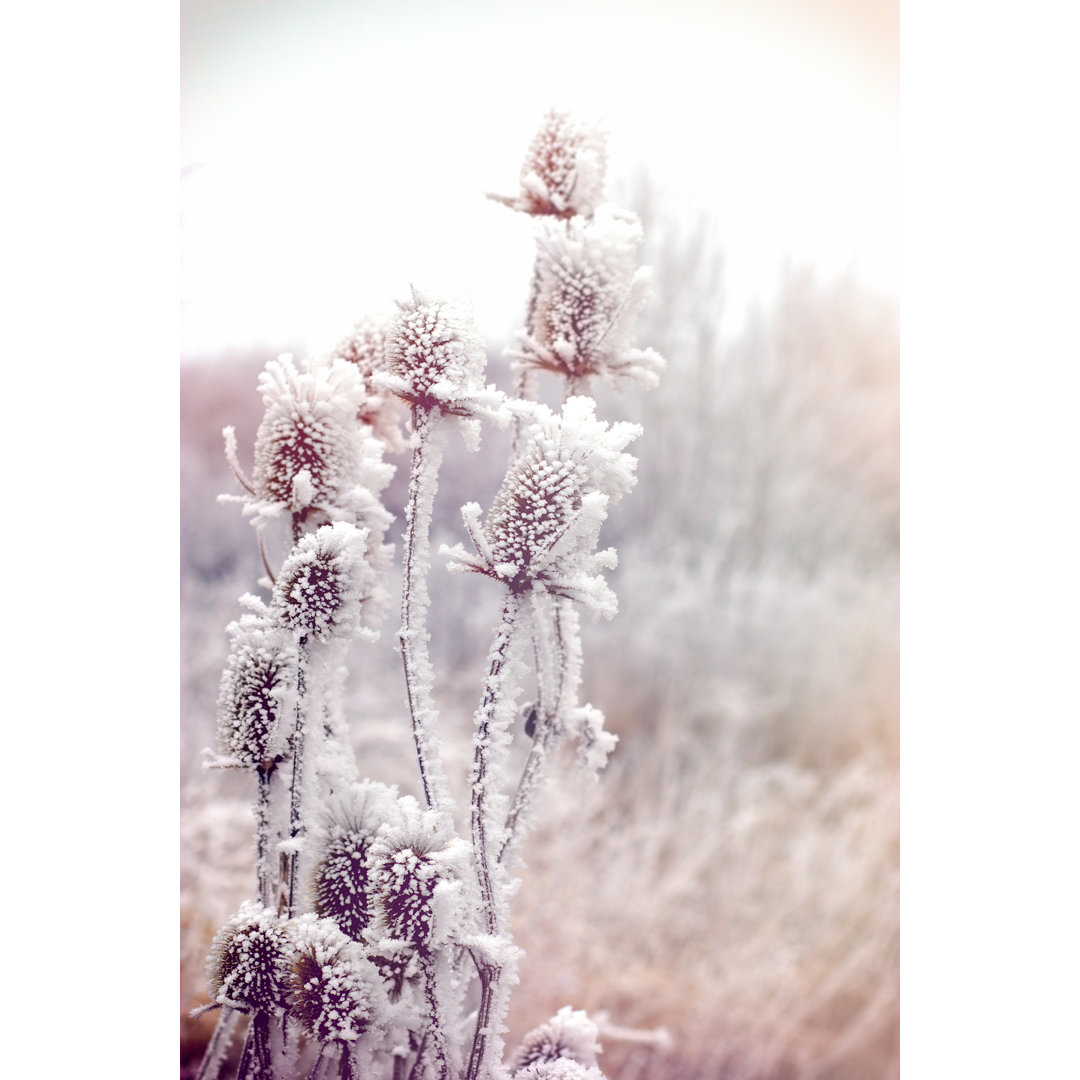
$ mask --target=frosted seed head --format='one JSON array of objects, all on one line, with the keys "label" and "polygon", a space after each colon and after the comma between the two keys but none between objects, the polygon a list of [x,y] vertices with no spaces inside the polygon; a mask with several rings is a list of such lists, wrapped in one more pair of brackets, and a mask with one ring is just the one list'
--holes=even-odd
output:
[{"label": "frosted seed head", "polygon": [[604,1075],[596,1065],[583,1065],[566,1057],[550,1061],[539,1061],[524,1067],[513,1074],[513,1080],[605,1080]]},{"label": "frosted seed head", "polygon": [[347,937],[333,921],[308,914],[295,919],[293,933],[296,943],[296,957],[292,966],[290,1002],[291,1010],[309,1036],[324,1042],[335,1041],[349,1042],[358,1039],[375,1021],[385,996],[379,975],[358,943]]},{"label": "frosted seed head", "polygon": [[512,1059],[512,1068],[518,1071],[537,1063],[547,1063],[559,1060],[569,1060],[583,1066],[594,1066],[602,1049],[598,1039],[598,1028],[584,1010],[574,1010],[569,1006],[564,1006],[551,1018],[528,1033]]},{"label": "frosted seed head", "polygon": [[312,875],[311,889],[314,911],[318,916],[332,919],[347,937],[359,941],[373,918],[373,890],[368,863],[369,850],[379,829],[394,810],[394,790],[373,781],[364,781],[343,792],[330,797],[324,805],[318,828],[318,859]]},{"label": "frosted seed head", "polygon": [[536,290],[530,324],[519,336],[522,349],[510,352],[518,367],[542,369],[558,374],[575,387],[583,387],[596,376],[618,387],[630,379],[655,387],[665,363],[654,351],[634,348],[634,325],[638,314],[649,298],[650,271],[637,268],[637,252],[643,234],[636,216],[604,205],[591,220],[578,216],[567,222],[543,222],[537,241]]},{"label": "frosted seed head", "polygon": [[537,215],[569,216],[574,214],[591,215],[602,199],[607,158],[606,135],[599,125],[588,123],[568,113],[552,109],[545,116],[528,149],[520,174],[521,191],[516,198],[491,197],[522,212]]},{"label": "frosted seed head", "polygon": [[[611,565],[611,552],[595,553],[598,536],[609,505],[634,486],[635,459],[621,450],[641,431],[637,425],[622,423],[609,425],[594,418],[595,403],[588,397],[569,398],[558,417],[542,405],[532,405],[526,410],[518,407],[524,418],[525,451],[510,466],[478,536],[474,535],[477,557],[466,555],[462,549],[447,549],[452,565],[499,579],[514,592],[523,592],[538,585],[553,593],[581,601],[601,615],[609,616],[615,611],[614,596],[597,572]],[[473,532],[474,515],[466,514],[466,524]]]},{"label": "frosted seed head", "polygon": [[218,735],[221,752],[249,767],[263,766],[283,751],[288,718],[294,698],[296,653],[290,634],[268,617],[254,614],[246,614],[227,628],[231,641],[230,654],[222,677],[218,700]]},{"label": "frosted seed head", "polygon": [[399,820],[384,826],[372,847],[370,856],[381,933],[384,937],[407,943],[420,952],[427,952],[443,944],[455,921],[453,917],[460,897],[461,879],[465,871],[468,848],[463,841],[447,835],[436,811],[422,811],[414,799],[407,797],[399,800]]},{"label": "frosted seed head", "polygon": [[207,977],[212,1001],[245,1011],[277,1012],[287,1007],[294,950],[288,923],[273,910],[248,900],[214,938],[207,964]]},{"label": "frosted seed head", "polygon": [[365,315],[355,323],[351,332],[337,344],[331,355],[352,365],[363,379],[365,397],[358,414],[360,420],[369,426],[392,452],[402,452],[407,445],[401,430],[402,407],[399,400],[376,384],[375,376],[385,371],[387,367],[385,347],[391,319]]},{"label": "frosted seed head", "polygon": [[377,576],[368,559],[366,543],[367,531],[344,522],[335,522],[302,537],[283,564],[274,588],[273,607],[285,625],[297,633],[310,633],[323,642],[332,638],[347,639],[362,633],[363,605],[378,585]]}]

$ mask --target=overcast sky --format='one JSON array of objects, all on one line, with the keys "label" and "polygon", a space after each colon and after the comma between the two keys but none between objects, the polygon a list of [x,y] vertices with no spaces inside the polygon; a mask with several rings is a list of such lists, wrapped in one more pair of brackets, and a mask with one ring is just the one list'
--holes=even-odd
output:
[{"label": "overcast sky", "polygon": [[543,113],[553,104],[605,122],[610,134],[609,181],[627,180],[647,167],[676,216],[699,207],[714,214],[735,305],[766,289],[785,253],[838,272],[852,266],[873,285],[896,288],[898,21],[896,0],[547,1],[543,4],[476,0],[186,0],[182,10],[183,353],[196,356],[225,348],[330,344],[363,310],[385,308],[413,282],[429,291],[473,297],[481,330],[492,338],[519,325],[532,250],[527,221],[482,198],[484,191],[514,192],[522,156]]}]

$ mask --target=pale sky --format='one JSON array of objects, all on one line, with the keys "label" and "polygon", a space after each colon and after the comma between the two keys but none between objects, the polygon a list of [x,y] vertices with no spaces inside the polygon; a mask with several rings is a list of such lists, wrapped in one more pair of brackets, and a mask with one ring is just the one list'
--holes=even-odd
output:
[{"label": "pale sky", "polygon": [[186,0],[182,13],[182,350],[186,356],[254,346],[330,345],[366,310],[388,309],[413,283],[430,292],[473,299],[481,332],[503,338],[520,324],[532,254],[529,221],[482,198],[486,191],[514,193],[522,157],[543,113],[553,105],[604,122],[610,134],[609,186],[646,168],[662,188],[675,217],[700,208],[712,214],[726,256],[729,296],[736,307],[767,291],[785,254],[839,272],[852,267],[868,282],[891,291],[896,287],[898,20],[895,0],[758,0],[493,3],[483,0]]}]

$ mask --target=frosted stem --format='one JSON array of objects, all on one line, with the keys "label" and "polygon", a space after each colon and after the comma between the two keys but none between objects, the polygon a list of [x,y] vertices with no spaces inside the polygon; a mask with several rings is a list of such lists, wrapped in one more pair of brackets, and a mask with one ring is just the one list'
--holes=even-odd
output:
[{"label": "frosted stem", "polygon": [[260,1010],[253,1014],[247,1033],[236,1080],[275,1080],[270,1047],[270,1015]]},{"label": "frosted stem", "polygon": [[436,956],[426,953],[421,956],[425,997],[428,1013],[428,1024],[418,1061],[424,1057],[425,1053],[430,1056],[437,1080],[449,1080],[450,1074],[446,1026],[440,1005],[438,990],[438,977]]},{"label": "frosted stem", "polygon": [[269,768],[257,767],[258,793],[255,809],[256,827],[256,866],[258,895],[260,903],[267,908],[272,902],[273,886],[269,854],[270,850],[271,784],[276,768],[276,764],[271,764]]},{"label": "frosted stem", "polygon": [[412,727],[425,801],[429,807],[449,816],[451,804],[448,787],[438,753],[437,714],[431,691],[433,676],[428,650],[427,614],[429,605],[427,582],[430,543],[429,534],[438,474],[443,454],[444,440],[431,413],[413,406],[414,442],[407,503],[405,509],[406,525],[403,540],[402,622],[399,634]]},{"label": "frosted stem", "polygon": [[206,1050],[195,1080],[216,1080],[220,1075],[229,1047],[239,1014],[236,1010],[226,1006],[222,1008],[217,1023]]},{"label": "frosted stem", "polygon": [[306,697],[307,671],[309,657],[308,638],[306,634],[299,636],[297,644],[297,669],[295,723],[292,752],[293,766],[290,794],[290,850],[281,858],[281,891],[278,904],[279,913],[284,912],[287,918],[293,918],[296,913],[296,900],[299,853],[295,846],[302,828],[301,805],[303,782],[303,752],[307,705]]},{"label": "frosted stem", "polygon": [[[494,938],[502,938],[506,929],[507,916],[505,899],[493,878],[498,861],[494,848],[498,840],[493,820],[492,805],[496,792],[490,789],[502,773],[504,763],[493,761],[494,753],[506,751],[505,738],[499,738],[497,711],[508,690],[508,664],[516,621],[521,605],[521,596],[510,592],[503,609],[502,618],[489,654],[489,667],[483,698],[475,716],[471,817],[473,856],[479,888],[485,930]],[[496,1017],[499,985],[502,968],[473,954],[481,981],[481,998],[466,1080],[476,1080],[487,1070],[501,1017]]]},{"label": "frosted stem", "polygon": [[[543,785],[548,757],[561,729],[559,718],[564,709],[576,704],[577,684],[580,679],[581,656],[578,621],[570,600],[560,597],[552,617],[554,637],[550,669],[555,678],[556,691],[549,707],[545,707],[543,688],[549,681],[539,667],[545,652],[537,645],[539,697],[534,741],[529,753],[507,817],[505,837],[499,855],[499,862],[505,862],[512,846],[519,840],[534,799]],[[538,642],[543,633],[542,621],[548,613],[537,611],[535,637]]]}]

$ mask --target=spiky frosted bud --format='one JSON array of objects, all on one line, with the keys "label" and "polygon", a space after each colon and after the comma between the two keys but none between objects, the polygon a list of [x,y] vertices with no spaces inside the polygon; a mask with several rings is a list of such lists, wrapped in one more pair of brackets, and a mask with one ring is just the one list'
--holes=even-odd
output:
[{"label": "spiky frosted bud", "polygon": [[333,350],[332,356],[353,365],[361,376],[365,391],[365,398],[359,410],[359,419],[370,426],[375,434],[384,441],[393,452],[405,450],[406,443],[401,430],[401,401],[375,384],[375,376],[387,369],[385,347],[390,320],[366,315],[356,322],[350,334],[343,338]]},{"label": "spiky frosted bud", "polygon": [[296,942],[297,955],[292,970],[290,1003],[292,1015],[298,1019],[308,1035],[323,1042],[357,1040],[377,1018],[380,1003],[384,996],[380,976],[358,943],[346,936],[331,919],[320,919],[310,913],[294,920],[293,934]]},{"label": "spiky frosted bud", "polygon": [[521,170],[521,190],[518,197],[490,196],[517,210],[536,215],[590,215],[601,202],[607,158],[605,134],[599,126],[589,124],[571,114],[552,109],[546,114],[530,145]]},{"label": "spiky frosted bud", "polygon": [[531,325],[519,334],[520,350],[510,352],[518,367],[542,369],[561,375],[576,389],[584,389],[589,379],[599,377],[617,386],[630,378],[655,387],[665,364],[653,349],[640,350],[633,345],[635,319],[649,296],[650,270],[637,267],[637,253],[643,230],[634,215],[603,206],[591,221],[579,216],[567,222],[544,222],[538,237],[537,282]]},{"label": "spiky frosted bud", "polygon": [[370,528],[372,544],[376,544],[392,519],[377,498],[393,474],[393,466],[382,461],[384,443],[356,418],[368,398],[360,371],[340,358],[307,359],[299,370],[288,354],[268,363],[258,382],[266,409],[256,436],[253,480],[247,482],[236,459],[235,436],[231,428],[226,429],[226,452],[235,473],[251,493],[250,497],[227,497],[242,504],[258,529],[281,513],[290,513],[309,525],[343,519]]},{"label": "spiky frosted bud", "polygon": [[344,522],[338,522],[301,537],[283,564],[274,588],[273,606],[286,626],[299,633],[309,633],[324,642],[332,638],[344,639],[364,634],[362,606],[378,584],[377,576],[368,559],[366,544],[367,531]]},{"label": "spiky frosted bud", "polygon": [[469,556],[460,546],[445,551],[457,568],[477,571],[505,582],[512,591],[522,592],[538,584],[552,592],[584,601],[601,614],[612,614],[614,598],[601,579],[594,577],[596,570],[612,564],[614,552],[593,553],[608,506],[633,487],[636,460],[621,449],[641,432],[640,426],[628,423],[607,424],[594,418],[595,403],[590,398],[576,397],[566,401],[560,416],[541,405],[531,405],[524,453],[511,464],[482,527],[478,527],[479,508],[473,503],[463,508],[463,516],[477,549],[478,557]]},{"label": "spiky frosted bud", "polygon": [[569,1006],[564,1006],[551,1018],[528,1033],[512,1059],[511,1067],[518,1072],[535,1063],[548,1063],[560,1060],[570,1060],[582,1066],[594,1066],[602,1049],[598,1039],[598,1028],[584,1010],[574,1010]]},{"label": "spiky frosted bud", "polygon": [[324,806],[320,832],[319,858],[312,877],[313,907],[318,916],[332,918],[346,936],[358,941],[373,917],[373,889],[367,862],[370,848],[380,827],[395,810],[391,788],[373,781],[363,781],[344,792],[331,797]]},{"label": "spiky frosted bud", "polygon": [[513,1080],[605,1080],[604,1075],[596,1065],[586,1066],[567,1058],[561,1058],[551,1061],[540,1061],[523,1068],[513,1074]]},{"label": "spiky frosted bud", "polygon": [[484,344],[469,314],[448,302],[432,300],[413,288],[410,301],[398,302],[399,310],[386,340],[387,373],[375,377],[376,385],[386,388],[423,411],[440,410],[443,414],[473,419],[482,417],[502,426],[509,420],[503,395],[492,387],[484,388],[482,382],[486,360]]},{"label": "spiky frosted bud", "polygon": [[273,1012],[287,1007],[294,950],[288,924],[272,908],[264,908],[253,901],[246,901],[213,940],[207,966],[207,975],[211,999],[219,1004],[247,1011]]},{"label": "spiky frosted bud", "polygon": [[257,767],[274,758],[283,748],[287,724],[283,721],[290,713],[294,694],[295,650],[290,635],[264,615],[246,614],[227,627],[231,642],[229,657],[223,673],[218,700],[218,736],[222,753],[246,766]]},{"label": "spiky frosted bud", "polygon": [[398,801],[400,817],[396,823],[385,825],[371,849],[372,877],[376,887],[376,902],[382,936],[408,943],[420,951],[428,951],[443,943],[453,926],[453,916],[460,899],[461,879],[469,847],[460,839],[446,837],[436,811],[422,811],[414,799],[405,797]]}]

